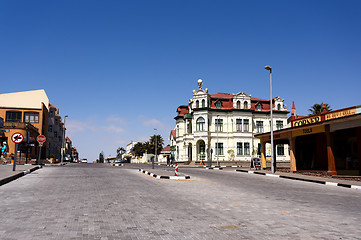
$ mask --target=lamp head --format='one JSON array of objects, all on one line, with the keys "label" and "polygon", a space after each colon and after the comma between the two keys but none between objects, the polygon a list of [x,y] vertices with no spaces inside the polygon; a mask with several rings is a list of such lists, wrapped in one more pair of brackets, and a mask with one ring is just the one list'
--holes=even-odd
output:
[{"label": "lamp head", "polygon": [[271,68],[268,64],[266,67],[265,65],[265,69],[271,71],[272,70],[272,66]]}]

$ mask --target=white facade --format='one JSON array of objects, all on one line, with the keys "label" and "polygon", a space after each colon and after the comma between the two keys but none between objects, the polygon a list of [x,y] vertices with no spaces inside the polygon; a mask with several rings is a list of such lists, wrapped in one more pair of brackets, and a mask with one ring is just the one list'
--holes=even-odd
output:
[{"label": "white facade", "polygon": [[[235,94],[220,93],[211,95],[208,93],[208,89],[202,90],[202,80],[198,81],[199,89],[193,92],[193,98],[189,100],[189,104],[178,107],[177,111],[175,132],[175,147],[174,151],[175,161],[183,162],[200,161],[207,161],[209,156],[214,161],[250,161],[251,157],[260,155],[260,140],[254,137],[255,134],[270,131],[270,104],[268,100],[254,98],[242,92]],[[283,103],[283,99],[277,97],[273,99],[273,130],[287,127],[287,108]],[[289,160],[289,153],[287,145],[280,145],[275,152],[277,155],[277,161],[282,161]],[[266,155],[270,155],[270,146],[267,146]]]}]

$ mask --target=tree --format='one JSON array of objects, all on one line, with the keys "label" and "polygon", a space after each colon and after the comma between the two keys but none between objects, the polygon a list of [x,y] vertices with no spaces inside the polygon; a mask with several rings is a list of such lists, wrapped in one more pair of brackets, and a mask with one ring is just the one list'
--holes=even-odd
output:
[{"label": "tree", "polygon": [[99,155],[99,163],[104,163],[104,152],[102,151]]},{"label": "tree", "polygon": [[145,152],[146,151],[145,144],[140,142],[139,142],[135,144],[131,150],[132,154],[135,156],[142,156]]},{"label": "tree", "polygon": [[316,104],[312,105],[310,109],[309,110],[310,114],[308,115],[312,115],[319,114],[323,111],[323,106],[325,106],[327,111],[332,111],[332,110],[329,104],[321,102],[321,104]]},{"label": "tree", "polygon": [[157,145],[157,154],[159,154],[163,147],[164,140],[163,140],[162,136],[158,135],[153,135],[152,137],[151,135],[149,142],[150,146],[150,150],[149,152],[153,154],[155,154],[155,145]]},{"label": "tree", "polygon": [[124,148],[123,147],[119,147],[117,150],[117,158],[122,158],[122,155],[126,152]]}]

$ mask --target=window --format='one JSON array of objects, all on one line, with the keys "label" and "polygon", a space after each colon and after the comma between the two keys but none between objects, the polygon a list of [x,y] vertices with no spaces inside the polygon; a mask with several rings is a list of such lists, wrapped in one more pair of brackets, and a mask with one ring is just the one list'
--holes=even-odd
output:
[{"label": "window", "polygon": [[243,131],[245,132],[249,132],[249,120],[248,119],[244,119],[243,122]]},{"label": "window", "polygon": [[204,131],[204,129],[205,121],[203,117],[199,117],[196,122],[196,130],[199,131]]},{"label": "window", "polygon": [[236,131],[240,132],[241,130],[242,132],[242,119],[236,119]]},{"label": "window", "polygon": [[243,146],[242,142],[237,142],[237,155],[243,155]]},{"label": "window", "polygon": [[61,136],[58,136],[58,139],[60,143],[62,140]]},{"label": "window", "polygon": [[215,119],[215,122],[216,132],[223,132],[223,119]]},{"label": "window", "polygon": [[56,131],[54,131],[54,137],[58,137],[58,132]]},{"label": "window", "polygon": [[215,105],[217,109],[221,109],[222,107],[222,102],[221,101],[217,101]]},{"label": "window", "polygon": [[240,101],[237,101],[237,109],[240,109],[241,104]]},{"label": "window", "polygon": [[199,108],[199,100],[197,100],[196,103],[196,108]]},{"label": "window", "polygon": [[203,99],[202,102],[202,108],[206,107],[205,106],[205,99]]},{"label": "window", "polygon": [[24,115],[24,122],[37,123],[39,123],[39,113],[33,113],[25,112]]},{"label": "window", "polygon": [[256,121],[256,129],[257,133],[263,133],[263,121]]},{"label": "window", "polygon": [[54,111],[49,111],[49,116],[50,118],[54,117]]},{"label": "window", "polygon": [[256,109],[257,111],[261,111],[262,109],[262,104],[257,104]]},{"label": "window", "polygon": [[277,155],[279,156],[283,156],[284,154],[284,144],[277,144]]},{"label": "window", "polygon": [[58,125],[58,119],[56,117],[55,121],[55,125]]},{"label": "window", "polygon": [[280,111],[281,109],[281,104],[278,104],[277,106],[277,110]]},{"label": "window", "polygon": [[51,132],[53,131],[53,126],[51,125],[49,125],[48,131]]},{"label": "window", "polygon": [[179,146],[177,146],[177,151],[176,149],[177,153],[177,160],[179,160]]},{"label": "window", "polygon": [[279,130],[283,128],[283,121],[276,121],[276,129]]},{"label": "window", "polygon": [[192,133],[192,123],[190,119],[187,123],[187,132],[188,134]]},{"label": "window", "polygon": [[248,143],[244,143],[244,155],[250,155],[250,144]]},{"label": "window", "polygon": [[6,122],[21,122],[22,114],[21,112],[13,112],[7,111],[6,114]]},{"label": "window", "polygon": [[180,131],[179,129],[179,125],[177,125],[176,136],[178,137],[180,134],[179,130]]},{"label": "window", "polygon": [[244,102],[244,109],[248,109],[248,102]]},{"label": "window", "polygon": [[216,143],[215,147],[216,145],[216,155],[219,155],[217,156],[222,155],[223,155],[223,143]]}]

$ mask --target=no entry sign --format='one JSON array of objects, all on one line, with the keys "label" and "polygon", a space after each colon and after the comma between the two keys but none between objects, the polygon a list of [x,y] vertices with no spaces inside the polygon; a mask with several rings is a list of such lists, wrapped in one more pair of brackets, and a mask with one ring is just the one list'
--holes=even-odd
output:
[{"label": "no entry sign", "polygon": [[20,143],[24,140],[24,136],[22,134],[17,132],[18,133],[14,133],[11,138],[11,139],[15,144],[19,144]]},{"label": "no entry sign", "polygon": [[39,144],[39,146],[42,146],[45,141],[46,141],[46,137],[43,135],[39,135],[37,138],[37,140]]}]

